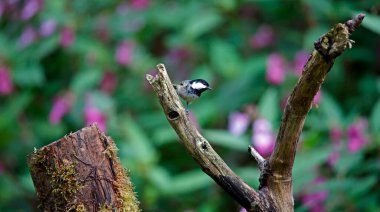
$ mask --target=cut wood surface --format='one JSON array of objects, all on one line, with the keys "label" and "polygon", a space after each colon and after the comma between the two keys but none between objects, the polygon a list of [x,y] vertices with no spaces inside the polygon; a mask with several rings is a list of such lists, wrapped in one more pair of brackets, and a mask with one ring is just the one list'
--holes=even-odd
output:
[{"label": "cut wood surface", "polygon": [[45,211],[66,211],[70,210],[79,211],[98,211],[102,209],[115,211],[139,211],[138,202],[133,191],[131,183],[117,156],[117,149],[112,139],[100,131],[95,124],[65,136],[59,140],[37,150],[28,156],[28,164],[30,171],[37,193],[41,209]]}]

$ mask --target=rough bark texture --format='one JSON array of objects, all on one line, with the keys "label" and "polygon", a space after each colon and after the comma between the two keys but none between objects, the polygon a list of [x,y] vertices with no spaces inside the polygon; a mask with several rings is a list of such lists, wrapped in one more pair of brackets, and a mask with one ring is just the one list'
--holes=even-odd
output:
[{"label": "rough bark texture", "polygon": [[70,134],[57,141],[39,149],[28,155],[28,164],[30,171],[40,204],[40,208],[45,211],[97,211],[101,210],[110,211],[139,211],[138,204],[133,188],[128,176],[117,157],[117,149],[112,139],[100,132],[96,125],[92,125]]},{"label": "rough bark texture", "polygon": [[188,117],[175,91],[163,64],[157,66],[159,71],[158,75],[154,76],[148,75],[146,77],[156,93],[166,116],[169,122],[180,138],[181,142],[196,161],[201,166],[202,170],[210,176],[228,193],[241,205],[248,210],[261,211],[294,211],[294,204],[292,190],[292,170],[299,138],[303,127],[306,116],[310,109],[313,98],[320,88],[327,74],[331,69],[334,63],[335,58],[339,56],[347,47],[351,48],[353,41],[349,40],[349,36],[360,24],[364,18],[364,14],[360,14],[356,17],[343,24],[337,24],[333,28],[314,43],[315,48],[304,68],[303,73],[288,100],[282,119],[280,129],[278,134],[274,151],[269,160],[265,160],[251,147],[248,148],[251,153],[258,162],[261,173],[259,191],[255,190],[242,181],[224,162],[220,157],[212,148],[208,141],[202,136],[190,122]]}]

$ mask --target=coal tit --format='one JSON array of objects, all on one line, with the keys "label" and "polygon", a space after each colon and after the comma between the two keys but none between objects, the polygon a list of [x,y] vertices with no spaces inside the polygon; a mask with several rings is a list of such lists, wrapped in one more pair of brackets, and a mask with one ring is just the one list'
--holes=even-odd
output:
[{"label": "coal tit", "polygon": [[199,98],[203,92],[208,90],[212,90],[213,89],[209,87],[209,83],[206,81],[202,79],[196,79],[194,80],[186,80],[182,81],[179,85],[173,85],[179,96],[186,101],[186,110],[188,113],[188,104]]}]

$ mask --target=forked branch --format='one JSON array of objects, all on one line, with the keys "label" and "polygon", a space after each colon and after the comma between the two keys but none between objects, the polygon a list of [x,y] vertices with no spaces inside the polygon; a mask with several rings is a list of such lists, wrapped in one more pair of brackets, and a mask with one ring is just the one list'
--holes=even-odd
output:
[{"label": "forked branch", "polygon": [[248,148],[258,163],[261,173],[259,191],[255,190],[248,185],[230,169],[220,157],[213,149],[209,143],[197,130],[191,123],[170,80],[163,64],[157,65],[159,72],[157,76],[146,75],[146,78],[153,87],[160,101],[160,103],[169,122],[188,151],[201,167],[203,171],[213,178],[217,183],[241,205],[248,210],[271,211],[294,211],[294,205],[292,191],[292,169],[299,137],[301,133],[307,113],[309,112],[313,98],[320,88],[327,74],[331,69],[334,63],[335,58],[342,54],[347,47],[351,48],[353,41],[349,39],[350,34],[359,26],[364,18],[364,13],[359,15],[343,24],[336,24],[329,32],[325,34],[314,43],[315,49],[312,53],[307,63],[304,67],[303,73],[292,92],[287,102],[277,139],[274,151],[268,160],[263,159],[252,147]]}]

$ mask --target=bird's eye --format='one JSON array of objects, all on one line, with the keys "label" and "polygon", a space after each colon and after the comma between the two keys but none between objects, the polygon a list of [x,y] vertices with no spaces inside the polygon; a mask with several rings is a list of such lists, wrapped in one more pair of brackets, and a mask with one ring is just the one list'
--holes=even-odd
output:
[{"label": "bird's eye", "polygon": [[182,83],[181,81],[180,86],[183,86],[183,82]]}]

